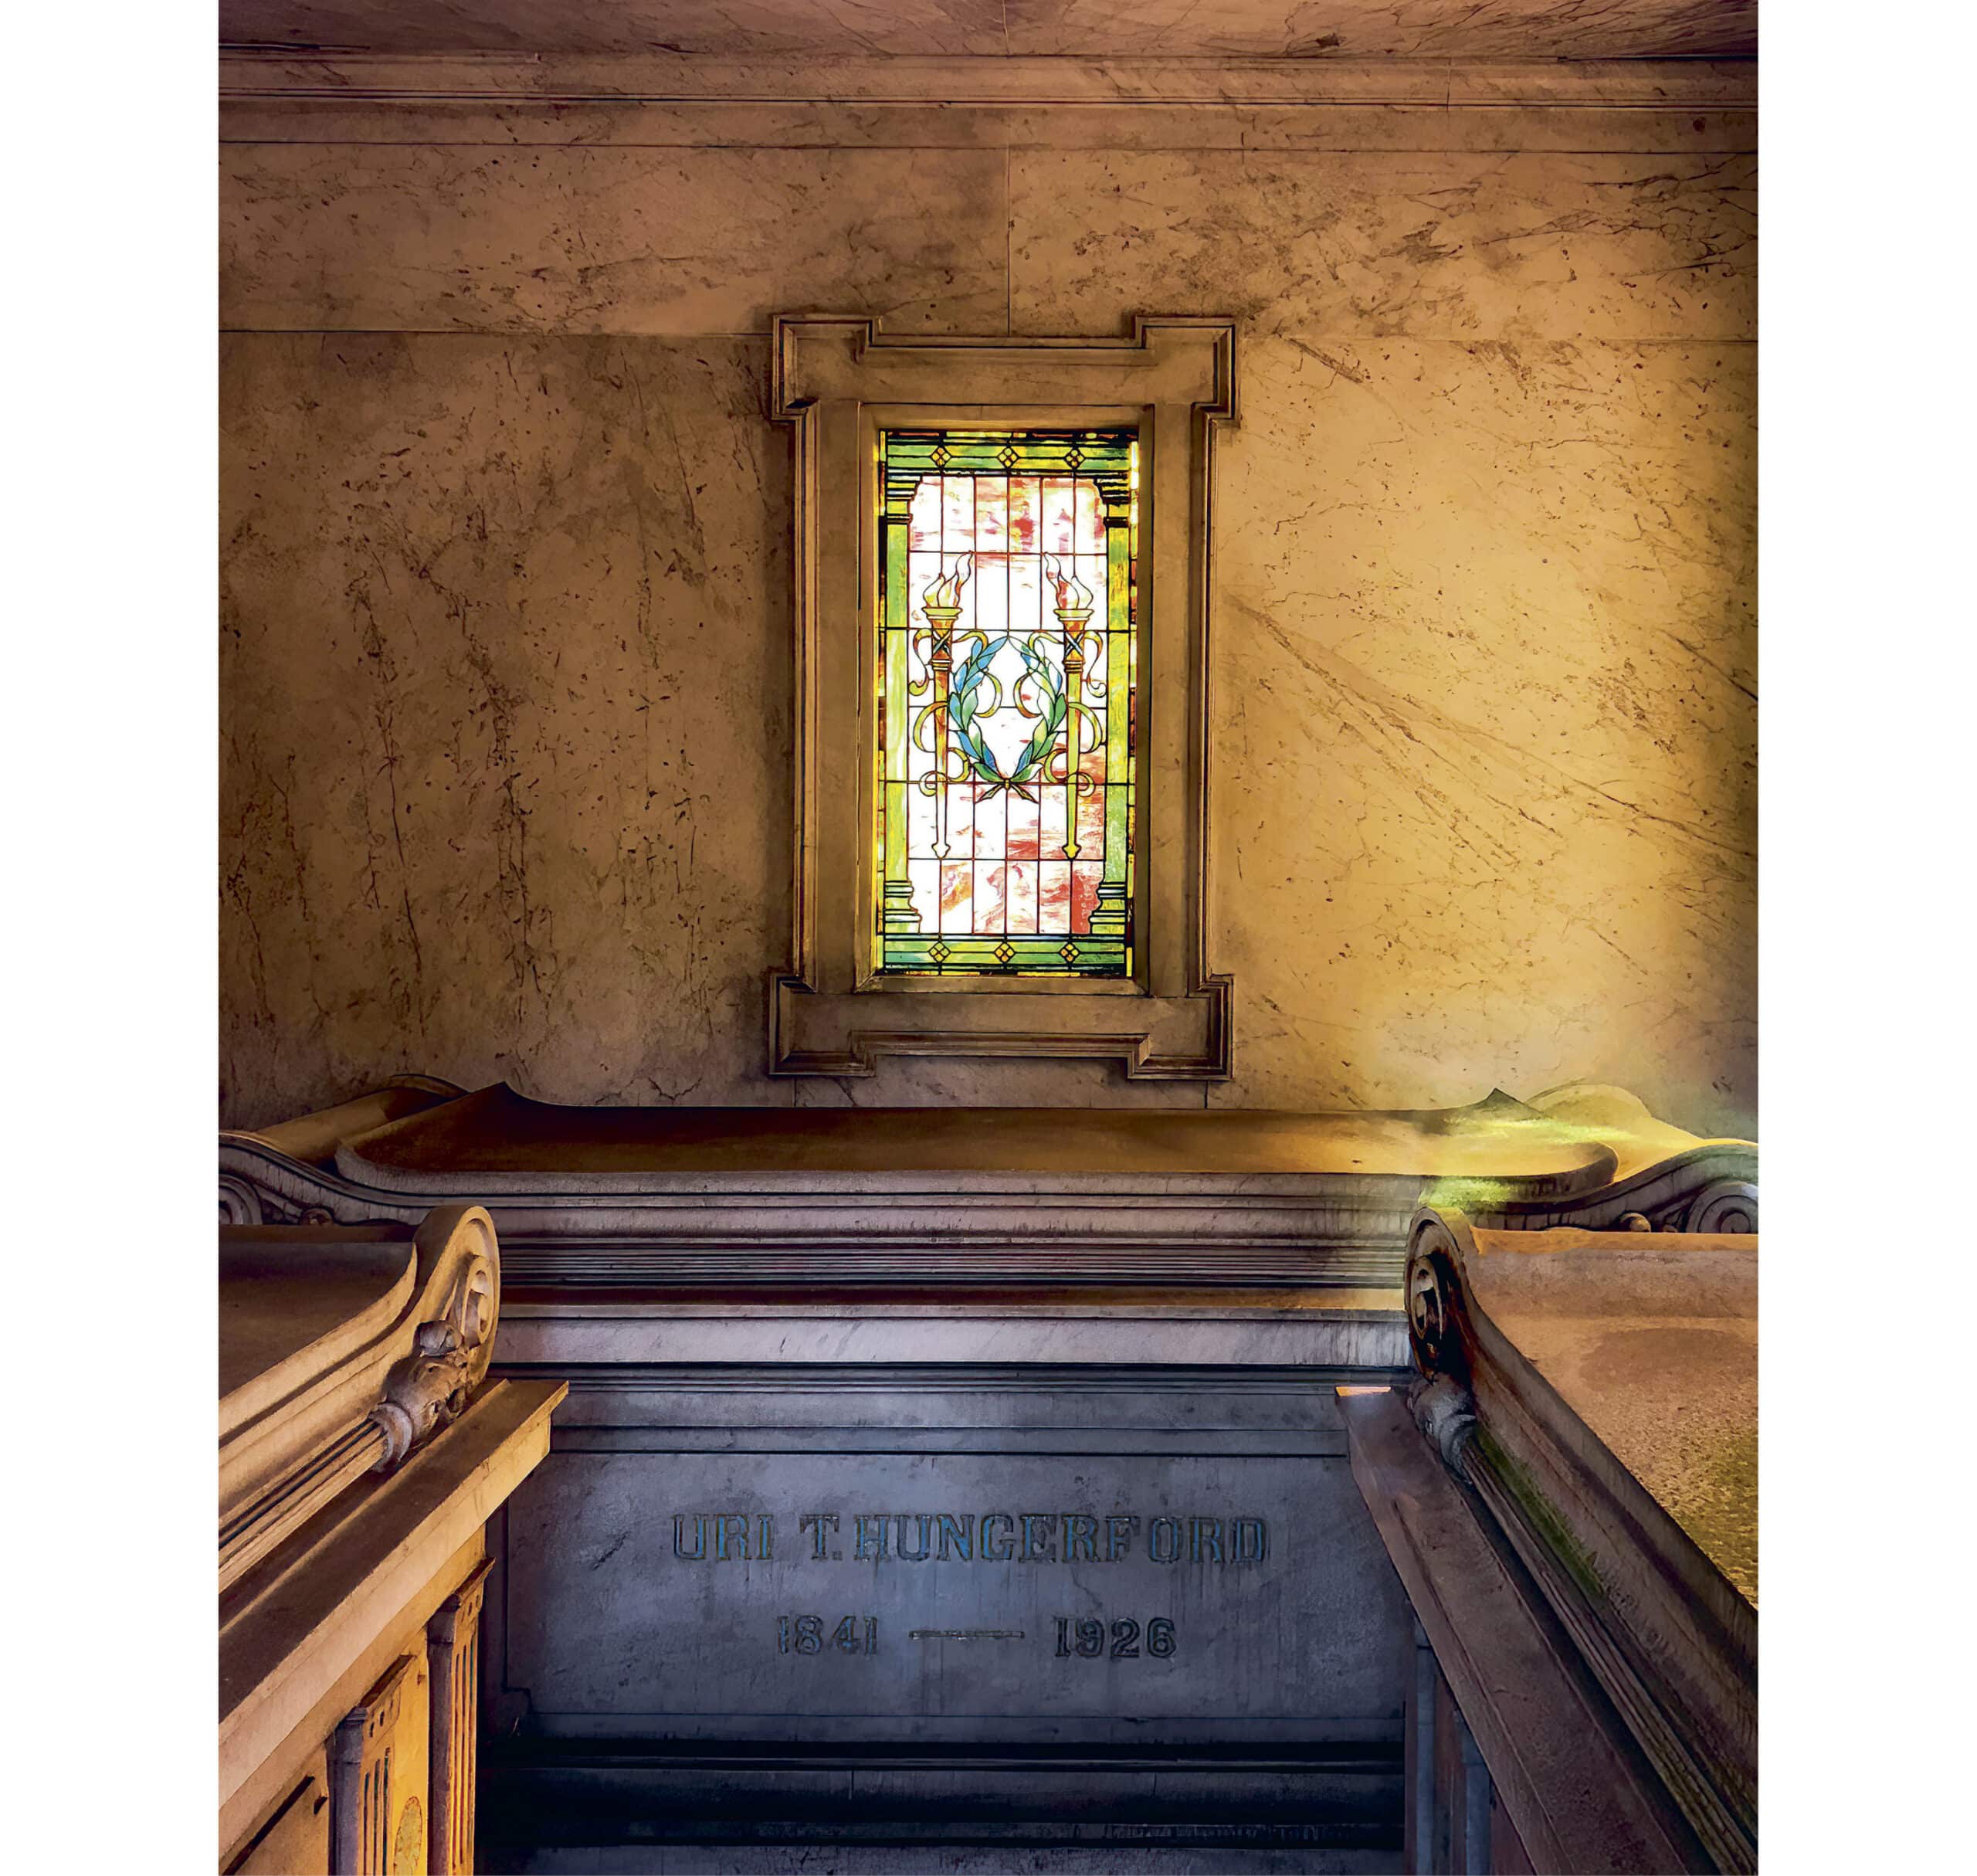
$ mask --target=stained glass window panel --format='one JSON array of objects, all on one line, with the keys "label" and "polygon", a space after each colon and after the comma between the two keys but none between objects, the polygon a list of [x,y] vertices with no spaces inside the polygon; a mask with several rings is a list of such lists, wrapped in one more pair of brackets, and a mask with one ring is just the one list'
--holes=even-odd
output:
[{"label": "stained glass window panel", "polygon": [[881,435],[881,596],[877,722],[879,969],[948,975],[1124,976],[1131,973],[1137,441],[1131,431],[888,431]]}]

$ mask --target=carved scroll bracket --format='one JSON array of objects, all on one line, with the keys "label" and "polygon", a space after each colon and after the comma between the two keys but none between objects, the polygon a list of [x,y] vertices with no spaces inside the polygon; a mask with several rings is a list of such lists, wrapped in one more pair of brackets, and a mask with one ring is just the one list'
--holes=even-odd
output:
[{"label": "carved scroll bracket", "polygon": [[1440,1214],[1430,1211],[1416,1216],[1411,1233],[1404,1282],[1410,1342],[1422,1376],[1410,1390],[1409,1403],[1416,1423],[1452,1472],[1466,1477],[1464,1454],[1477,1428],[1476,1405],[1470,1390],[1467,1359],[1457,1318],[1461,1305],[1456,1233],[1467,1234],[1467,1226],[1459,1214]]},{"label": "carved scroll bracket", "polygon": [[424,1253],[429,1232],[439,1240],[438,1273],[446,1284],[443,1312],[415,1328],[412,1352],[394,1364],[386,1376],[381,1399],[368,1416],[384,1437],[385,1447],[374,1469],[389,1472],[460,1416],[487,1372],[498,1314],[498,1268],[492,1223],[481,1208],[447,1207],[431,1213],[419,1233],[419,1249]]}]

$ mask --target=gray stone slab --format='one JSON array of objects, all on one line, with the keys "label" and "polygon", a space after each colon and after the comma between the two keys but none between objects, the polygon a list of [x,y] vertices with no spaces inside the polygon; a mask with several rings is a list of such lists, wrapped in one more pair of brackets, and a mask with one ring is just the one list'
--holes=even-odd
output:
[{"label": "gray stone slab", "polygon": [[823,1437],[802,1449],[705,1450],[650,1431],[645,1450],[562,1444],[508,1516],[507,1679],[530,1696],[532,1728],[587,1737],[975,1739],[984,1733],[1046,1741],[1397,1739],[1401,1612],[1395,1585],[1339,1454],[1233,1450],[1240,1437],[1224,1431],[1192,1453],[1167,1450],[1121,1428],[1103,1450],[955,1446],[885,1450]]}]

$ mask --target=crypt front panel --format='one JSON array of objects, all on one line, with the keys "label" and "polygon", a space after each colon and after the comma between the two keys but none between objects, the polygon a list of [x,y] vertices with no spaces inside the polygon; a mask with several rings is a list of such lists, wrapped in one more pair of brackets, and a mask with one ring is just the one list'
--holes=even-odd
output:
[{"label": "crypt front panel", "polygon": [[483,1837],[528,1844],[856,1835],[1105,1837],[1122,1828],[1176,1844],[1228,1840],[1396,1849],[1407,1619],[1398,1583],[1351,1480],[1333,1385],[1370,1378],[1365,1369],[1015,1365],[625,1368],[578,1372],[549,1456],[497,1524],[489,1620],[492,1716]]}]

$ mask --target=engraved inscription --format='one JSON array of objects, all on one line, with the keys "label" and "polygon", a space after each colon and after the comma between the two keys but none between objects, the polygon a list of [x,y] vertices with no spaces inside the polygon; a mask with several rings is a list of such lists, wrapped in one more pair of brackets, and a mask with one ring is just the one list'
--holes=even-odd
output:
[{"label": "engraved inscription", "polygon": [[[1097,1658],[1107,1655],[1107,1627],[1101,1620],[1060,1616],[1056,1618],[1056,1656]],[[1178,1634],[1175,1623],[1166,1617],[1152,1617],[1144,1623],[1145,1654],[1156,1659],[1168,1659],[1178,1651]],[[1129,1618],[1111,1622],[1110,1659],[1127,1659],[1141,1657],[1141,1621]]]},{"label": "engraved inscription", "polygon": [[785,1654],[818,1655],[833,1648],[843,1654],[873,1654],[877,1650],[877,1620],[876,1616],[844,1616],[828,1637],[825,1632],[826,1618],[816,1614],[784,1615],[777,1617],[778,1650]]},{"label": "engraved inscription", "polygon": [[[1270,1557],[1270,1525],[1262,1517],[998,1510],[901,1512],[807,1511],[797,1515],[795,1559],[826,1562],[850,1561],[929,1564],[1117,1564],[1142,1555],[1155,1563],[1241,1567],[1262,1564]],[[675,1512],[673,1521],[674,1557],[682,1561],[720,1563],[775,1561],[777,1515],[763,1511],[715,1509]]]},{"label": "engraved inscription", "polygon": [[[1399,1591],[1345,1464],[1305,1452],[1301,1430],[1280,1452],[761,1450],[753,1432],[733,1450],[652,1452],[585,1446],[556,1453],[510,1508],[508,1673],[547,1732],[612,1727],[712,1739],[818,1737],[825,1723],[863,1739],[980,1741],[1016,1727],[1060,1740],[1248,1738],[1256,1728],[1397,1712]],[[1008,1437],[1074,1443],[1053,1427]],[[1187,1435],[1206,1443],[1235,1437],[1203,1427]]]},{"label": "engraved inscription", "polygon": [[[1271,1556],[1270,1522],[1260,1515],[1084,1510],[801,1511],[793,1517],[797,1542],[778,1552],[778,1521],[788,1528],[790,1516],[752,1508],[677,1511],[673,1516],[673,1556],[689,1564],[848,1564],[874,1569],[946,1566],[946,1572],[1068,1566],[1074,1576],[1085,1566],[1144,1562],[1201,1576],[1260,1566]],[[1053,1659],[1170,1661],[1179,1651],[1179,1626],[1169,1613],[1110,1616],[1058,1615],[1041,1637],[1054,1638]],[[878,1653],[878,1615],[790,1612],[774,1617],[777,1654],[844,1664]],[[927,1627],[909,1628],[908,1639],[927,1649],[951,1642],[1025,1642],[1031,1632],[1022,1627]]]}]

